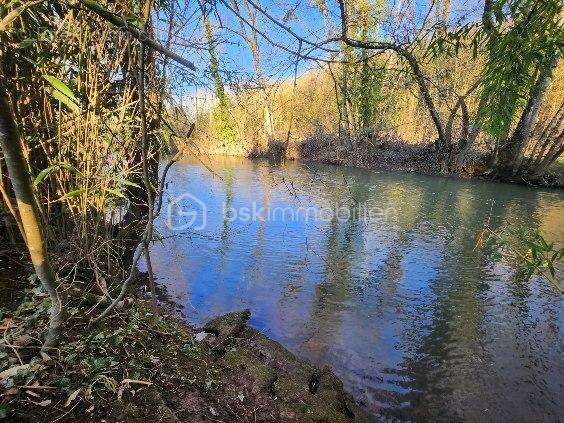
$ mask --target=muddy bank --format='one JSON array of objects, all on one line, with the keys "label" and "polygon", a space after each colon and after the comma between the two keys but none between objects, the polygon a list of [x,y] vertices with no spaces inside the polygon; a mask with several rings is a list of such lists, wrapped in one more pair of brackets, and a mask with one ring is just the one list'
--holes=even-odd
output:
[{"label": "muddy bank", "polygon": [[97,327],[87,328],[90,311],[78,294],[71,302],[69,323],[60,347],[47,353],[39,353],[41,335],[46,321],[47,310],[43,293],[36,286],[27,288],[24,302],[13,312],[4,311],[2,318],[4,337],[0,342],[0,372],[1,386],[0,415],[7,421],[49,422],[53,421],[164,422],[252,421],[315,422],[353,422],[369,420],[330,369],[318,369],[299,359],[283,347],[247,325],[250,311],[231,313],[214,319],[200,329],[190,327],[163,309],[154,310],[150,303],[139,299],[126,309],[120,311]]},{"label": "muddy bank", "polygon": [[440,159],[432,143],[422,144],[407,143],[400,140],[392,141],[373,141],[365,139],[353,140],[346,142],[338,138],[330,137],[325,139],[313,138],[307,139],[289,148],[287,152],[287,157],[295,160],[319,162],[338,165],[351,166],[377,170],[411,172],[429,175],[436,175],[468,179],[472,178],[541,187],[563,187],[562,166],[557,162],[547,175],[533,179],[497,177],[490,167],[488,154],[472,150],[467,153],[464,158],[460,159],[456,167],[448,172],[441,168]]},{"label": "muddy bank", "polygon": [[554,188],[562,188],[564,184],[564,164],[556,162],[547,174],[539,178],[532,179],[497,177],[488,164],[488,156],[485,152],[469,151],[465,157],[455,168],[448,172],[441,168],[439,157],[432,143],[422,143],[416,144],[404,142],[400,140],[390,141],[376,141],[368,139],[352,139],[347,141],[335,135],[327,135],[315,136],[299,141],[291,141],[287,144],[280,141],[271,141],[265,150],[258,150],[251,146],[235,148],[225,148],[221,146],[201,150],[210,155],[221,155],[271,159],[276,161],[287,160],[295,160],[305,162],[317,162],[336,165],[357,167],[376,170],[410,172],[467,179],[472,178],[531,186]]},{"label": "muddy bank", "polygon": [[[436,174],[440,173],[436,151],[431,144],[412,144],[401,142],[380,142],[376,143],[364,139],[346,141],[333,135],[311,137],[300,141],[292,140],[288,142],[274,140],[270,141],[264,149],[258,149],[253,145],[237,144],[237,148],[205,142],[200,143],[200,151],[207,155],[237,156],[251,158],[264,158],[278,161],[286,159],[308,162],[318,162],[339,165],[423,173],[428,174]],[[191,155],[191,151],[187,151],[186,155]]]},{"label": "muddy bank", "polygon": [[[312,138],[304,141],[288,151],[288,158],[296,160],[322,162],[331,164],[392,171],[416,172],[426,174],[440,174],[439,158],[432,144],[417,145],[400,142],[383,142],[376,144],[371,143],[365,140],[351,141],[347,148],[340,139],[322,141]],[[468,177],[475,169],[468,168],[460,173]]]}]

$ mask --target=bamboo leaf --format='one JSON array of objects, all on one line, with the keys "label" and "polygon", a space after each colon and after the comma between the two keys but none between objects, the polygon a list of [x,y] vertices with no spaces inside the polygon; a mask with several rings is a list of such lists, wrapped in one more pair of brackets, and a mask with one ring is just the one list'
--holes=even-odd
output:
[{"label": "bamboo leaf", "polygon": [[40,183],[48,176],[56,170],[60,168],[60,164],[56,164],[48,167],[47,168],[42,170],[36,177],[33,182],[33,186],[35,187],[36,186]]},{"label": "bamboo leaf", "polygon": [[80,107],[74,102],[69,98],[63,94],[59,91],[55,90],[52,90],[51,93],[52,96],[67,106],[71,111],[75,112],[80,111]]},{"label": "bamboo leaf", "polygon": [[79,196],[87,190],[83,188],[78,188],[80,189],[73,190],[67,193],[60,198],[59,199],[58,201],[61,201],[65,199],[72,198]]},{"label": "bamboo leaf", "polygon": [[63,162],[64,163],[57,163],[46,168],[39,172],[39,173],[36,177],[33,182],[34,187],[41,183],[42,181],[53,173],[61,169],[66,169],[80,176],[82,176],[81,172],[73,166],[71,164]]},{"label": "bamboo leaf", "polygon": [[60,101],[68,107],[71,111],[75,112],[80,110],[77,99],[72,91],[64,82],[57,78],[51,75],[43,75],[43,77],[53,88],[50,92],[52,96],[56,99]]},{"label": "bamboo leaf", "polygon": [[124,185],[133,187],[141,189],[141,186],[133,182],[127,180],[123,178],[117,178],[116,181],[117,182]]},{"label": "bamboo leaf", "polygon": [[35,39],[23,39],[17,46],[17,48],[22,49],[24,49],[32,45],[38,41]]},{"label": "bamboo leaf", "polygon": [[122,198],[126,198],[124,194],[120,191],[116,189],[106,188],[105,187],[104,191],[114,196],[116,196]]},{"label": "bamboo leaf", "polygon": [[59,79],[53,76],[49,75],[43,75],[44,79],[48,81],[53,87],[62,93],[70,99],[76,102],[77,100],[76,96],[74,94],[70,88],[63,82]]}]

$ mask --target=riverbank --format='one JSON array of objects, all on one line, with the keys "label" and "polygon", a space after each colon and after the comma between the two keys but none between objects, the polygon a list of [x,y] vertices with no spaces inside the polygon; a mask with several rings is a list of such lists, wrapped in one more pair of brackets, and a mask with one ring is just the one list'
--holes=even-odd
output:
[{"label": "riverbank", "polygon": [[2,386],[0,414],[6,421],[53,422],[95,421],[160,422],[254,421],[315,422],[345,422],[368,421],[367,417],[344,390],[342,382],[328,368],[320,370],[299,359],[283,347],[247,325],[250,313],[246,311],[228,314],[211,320],[202,328],[189,327],[173,312],[161,306],[154,308],[151,302],[138,298],[99,325],[88,329],[90,318],[97,313],[96,305],[88,302],[88,297],[70,285],[63,287],[68,296],[70,314],[60,347],[46,353],[40,351],[40,338],[47,320],[47,297],[36,282],[31,278],[22,285],[25,294],[19,306],[11,311],[3,310],[1,324],[4,338],[0,342],[0,377]]},{"label": "riverbank", "polygon": [[535,179],[527,179],[517,176],[513,178],[497,178],[487,164],[487,157],[483,154],[475,153],[467,157],[452,171],[446,171],[441,168],[438,156],[432,144],[422,145],[397,142],[394,143],[384,143],[375,148],[356,148],[351,151],[341,150],[337,148],[304,148],[301,155],[291,155],[289,159],[310,162],[318,162],[343,166],[350,166],[368,169],[387,171],[397,171],[436,176],[444,176],[465,179],[476,179],[545,188],[564,188],[564,163],[556,162],[547,174]]},{"label": "riverbank", "polygon": [[497,180],[489,170],[486,153],[470,150],[454,171],[446,172],[441,167],[438,155],[432,143],[408,143],[400,140],[392,141],[375,141],[363,138],[346,141],[335,135],[326,134],[322,136],[313,136],[300,141],[290,141],[287,146],[282,142],[274,141],[260,148],[253,144],[246,145],[240,144],[233,146],[216,145],[211,141],[199,140],[200,152],[211,156],[220,155],[295,161],[321,163],[387,171],[397,171],[441,176],[456,177],[464,179],[479,179],[550,188],[560,188],[564,186],[564,162],[557,161],[546,175],[535,180],[519,178]]}]

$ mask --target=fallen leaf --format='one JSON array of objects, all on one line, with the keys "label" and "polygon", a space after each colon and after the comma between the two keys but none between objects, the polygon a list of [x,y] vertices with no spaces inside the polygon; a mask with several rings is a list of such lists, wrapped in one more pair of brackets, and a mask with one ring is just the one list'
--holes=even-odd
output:
[{"label": "fallen leaf", "polygon": [[37,402],[31,401],[35,404],[43,407],[50,405],[52,401],[50,400],[43,400],[45,401]]},{"label": "fallen leaf", "polygon": [[40,354],[44,362],[48,362],[48,363],[52,362],[52,358],[46,353],[42,351],[41,350]]},{"label": "fallen leaf", "polygon": [[5,392],[5,395],[9,396],[13,395],[17,395],[19,393],[19,389],[17,387],[13,387],[11,388]]},{"label": "fallen leaf", "polygon": [[22,334],[22,335],[13,340],[12,343],[14,346],[25,347],[31,345],[34,341],[34,340],[30,335],[26,334]]},{"label": "fallen leaf", "polygon": [[31,364],[23,364],[25,365],[14,366],[7,369],[1,372],[0,373],[0,379],[7,379],[14,376],[21,370],[25,370],[29,368]]},{"label": "fallen leaf", "polygon": [[64,407],[68,407],[77,397],[79,393],[80,393],[82,389],[80,388],[76,390],[70,395],[65,403]]},{"label": "fallen leaf", "polygon": [[0,326],[1,331],[2,330],[6,330],[12,326],[13,318],[4,318],[2,321],[2,326]]},{"label": "fallen leaf", "polygon": [[121,402],[124,390],[125,390],[125,384],[122,383],[122,384],[118,390],[117,395],[118,402]]},{"label": "fallen leaf", "polygon": [[122,382],[122,384],[139,384],[148,386],[152,385],[152,382],[140,380],[130,379],[124,379]]}]

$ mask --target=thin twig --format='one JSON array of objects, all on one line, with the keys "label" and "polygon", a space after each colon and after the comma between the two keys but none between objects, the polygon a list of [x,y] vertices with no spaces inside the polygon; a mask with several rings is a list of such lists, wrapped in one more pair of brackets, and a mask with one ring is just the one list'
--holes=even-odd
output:
[{"label": "thin twig", "polygon": [[158,52],[193,71],[197,70],[193,63],[175,53],[161,45],[151,38],[145,31],[141,31],[137,28],[129,23],[128,23],[126,19],[116,14],[109,11],[93,0],[79,0],[79,3],[98,15],[105,20],[122,29],[128,32],[141,42],[144,45]]}]

